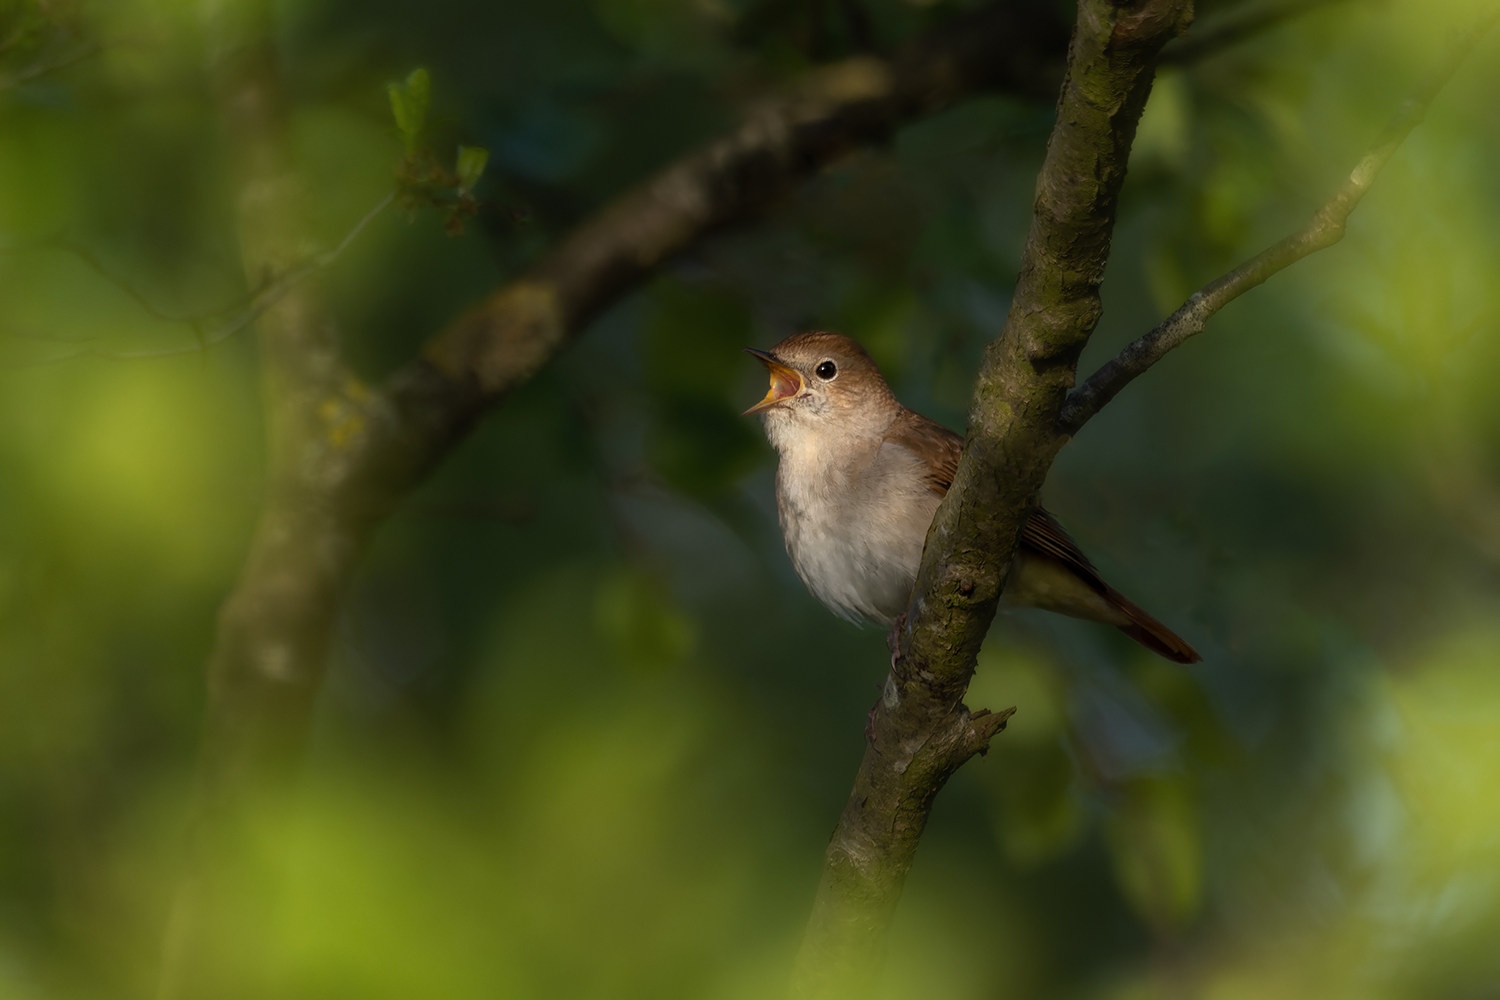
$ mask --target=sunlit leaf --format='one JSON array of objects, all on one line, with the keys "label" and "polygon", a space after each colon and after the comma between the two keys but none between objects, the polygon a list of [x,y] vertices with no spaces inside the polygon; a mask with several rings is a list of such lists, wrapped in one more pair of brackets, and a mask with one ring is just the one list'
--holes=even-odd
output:
[{"label": "sunlit leaf", "polygon": [[426,68],[418,68],[410,73],[404,82],[388,84],[387,88],[392,112],[402,139],[408,150],[414,149],[424,129],[430,100],[430,78]]},{"label": "sunlit leaf", "polygon": [[462,194],[472,191],[485,170],[489,157],[489,151],[483,147],[459,146],[456,164],[456,173],[460,180],[459,189]]}]

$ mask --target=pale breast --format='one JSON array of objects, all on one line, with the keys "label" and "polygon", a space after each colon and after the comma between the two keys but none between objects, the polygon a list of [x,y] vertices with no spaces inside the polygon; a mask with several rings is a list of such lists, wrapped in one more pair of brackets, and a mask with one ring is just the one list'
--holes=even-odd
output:
[{"label": "pale breast", "polygon": [[906,608],[919,563],[927,529],[940,499],[922,481],[924,468],[916,456],[897,444],[875,442],[837,462],[808,442],[806,447],[783,447],[777,474],[778,509],[786,548],[796,570],[811,592],[832,611],[850,620],[868,620],[889,624]]}]

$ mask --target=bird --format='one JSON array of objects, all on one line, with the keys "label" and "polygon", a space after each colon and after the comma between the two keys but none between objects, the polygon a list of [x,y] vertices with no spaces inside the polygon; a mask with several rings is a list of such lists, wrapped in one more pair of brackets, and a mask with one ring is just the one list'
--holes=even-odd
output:
[{"label": "bird", "polygon": [[[775,487],[778,515],[787,553],[810,593],[835,614],[850,621],[893,625],[906,612],[933,514],[952,484],[964,442],[957,433],[899,404],[870,355],[854,340],[837,332],[816,331],[793,334],[767,350],[745,349],[765,365],[771,382],[765,397],[743,413],[760,415],[769,441],[778,454]],[[1171,661],[1187,664],[1202,660],[1191,645],[1107,583],[1056,519],[1038,506],[1025,521],[1000,600],[1011,605],[1036,608],[1114,626],[1141,645]]]}]

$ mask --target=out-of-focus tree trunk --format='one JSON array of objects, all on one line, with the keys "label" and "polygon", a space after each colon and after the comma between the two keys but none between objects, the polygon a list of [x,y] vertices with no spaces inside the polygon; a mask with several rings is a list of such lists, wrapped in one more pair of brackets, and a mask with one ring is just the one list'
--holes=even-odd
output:
[{"label": "out-of-focus tree trunk", "polygon": [[[242,936],[265,925],[246,913],[229,914],[214,903],[230,895],[244,903],[259,894],[228,889],[226,881],[254,874],[234,866],[249,859],[244,847],[255,809],[282,789],[300,754],[320,686],[335,612],[372,522],[338,506],[340,482],[350,475],[348,456],[364,431],[360,412],[370,396],[340,363],[335,332],[314,279],[300,283],[260,316],[257,325],[268,448],[267,493],[240,582],[223,607],[208,671],[208,704],[188,865],[192,873],[178,891],[167,939],[161,997],[253,995],[259,991],[256,941]],[[207,29],[212,77],[234,163],[241,253],[249,285],[257,288],[303,263],[305,240],[301,225],[305,195],[288,148],[287,119],[269,39],[270,5],[253,0],[224,0],[208,5]]]}]

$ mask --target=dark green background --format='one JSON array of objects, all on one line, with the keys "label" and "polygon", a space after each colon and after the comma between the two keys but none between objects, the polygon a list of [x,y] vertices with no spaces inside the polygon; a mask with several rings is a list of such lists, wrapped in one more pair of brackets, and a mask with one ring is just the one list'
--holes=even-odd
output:
[{"label": "dark green background", "polygon": [[[765,391],[762,369],[739,351],[809,327],[843,330],[868,346],[904,403],[960,429],[979,354],[1004,321],[1053,108],[994,94],[965,101],[821,172],[756,222],[707,241],[610,309],[573,349],[502,406],[383,530],[342,619],[301,788],[263,808],[261,901],[277,915],[274,935],[243,940],[244,962],[273,974],[285,998],[758,998],[780,994],[810,904],[823,849],[861,756],[863,720],[886,670],[882,635],[837,621],[808,596],[782,553],[771,494],[772,455],[756,424],[736,414]],[[1484,997],[1500,987],[1500,413],[1496,265],[1500,258],[1500,61],[1483,44],[1379,180],[1342,242],[1252,292],[1118,399],[1063,452],[1044,496],[1112,582],[1190,639],[1205,662],[1175,667],[1098,626],[1022,613],[997,620],[969,704],[1019,708],[1011,729],[940,796],[903,900],[880,997]],[[117,0],[66,8],[106,46],[99,55],[0,95],[0,997],[148,997],[182,844],[215,610],[238,573],[264,480],[255,346],[243,332],[208,353],[155,361],[48,360],[82,339],[118,351],[192,343],[55,242],[75,239],[162,310],[202,314],[243,295],[225,141],[205,82],[201,8],[185,0]],[[350,358],[371,382],[609,197],[735,121],[748,101],[819,61],[892,48],[964,3],[617,0],[478,3],[308,0],[278,4],[278,44],[319,245],[330,247],[388,190],[400,150],[383,88],[420,64],[432,73],[434,149],[477,143],[492,150],[480,217],[452,239],[434,214],[382,214],[324,280]],[[1336,3],[1158,81],[1136,147],[1088,371],[1215,275],[1301,224],[1354,164],[1469,5]],[[11,70],[31,57],[23,44],[0,55]]]}]

